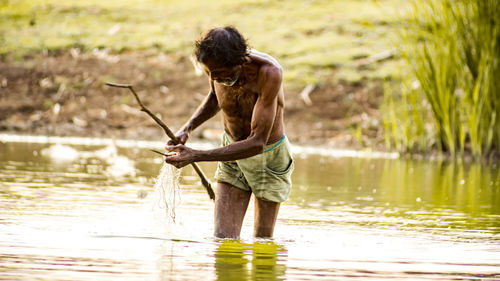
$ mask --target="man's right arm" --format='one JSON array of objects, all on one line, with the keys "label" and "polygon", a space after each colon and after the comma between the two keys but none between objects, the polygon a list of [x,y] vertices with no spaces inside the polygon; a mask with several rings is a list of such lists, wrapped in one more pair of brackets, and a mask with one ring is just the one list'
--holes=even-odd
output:
[{"label": "man's right arm", "polygon": [[191,132],[199,126],[204,122],[217,114],[220,110],[216,94],[215,93],[214,86],[212,81],[210,80],[211,90],[191,117],[188,122],[186,122],[176,134],[179,139],[183,144],[187,141],[189,133]]}]

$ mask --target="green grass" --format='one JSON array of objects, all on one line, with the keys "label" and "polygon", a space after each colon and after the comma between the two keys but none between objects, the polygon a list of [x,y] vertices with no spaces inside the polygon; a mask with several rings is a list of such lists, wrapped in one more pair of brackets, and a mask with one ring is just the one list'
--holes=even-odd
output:
[{"label": "green grass", "polygon": [[170,0],[87,1],[65,0],[0,0],[0,54],[18,57],[45,49],[50,50],[66,49],[76,46],[88,50],[95,48],[109,48],[117,52],[152,49],[186,57],[192,53],[193,41],[205,30],[212,27],[229,24],[237,26],[249,40],[252,47],[276,56],[285,68],[285,80],[298,87],[308,83],[318,83],[324,76],[331,75],[331,70],[340,68],[340,78],[345,70],[345,76],[355,80],[385,77],[397,74],[393,67],[384,67],[386,62],[378,63],[377,68],[360,70],[358,76],[349,75],[357,69],[349,64],[357,58],[371,56],[391,48],[391,43],[395,36],[394,27],[394,11],[400,6],[400,1],[392,0],[375,1],[321,0],[314,1],[294,0],[281,1],[267,0],[222,1]]},{"label": "green grass", "polygon": [[[500,89],[498,85],[500,74],[500,4],[497,0],[484,0],[480,1],[470,0],[414,0],[408,16],[408,20],[403,20],[400,32],[402,55],[410,69],[410,73],[406,77],[400,90],[396,89],[391,93],[385,94],[385,122],[387,135],[386,144],[392,140],[397,149],[403,151],[411,151],[428,148],[429,143],[433,143],[442,150],[454,155],[461,155],[466,151],[477,157],[487,155],[491,152],[500,149]],[[431,126],[423,126],[422,122],[430,122]]]}]

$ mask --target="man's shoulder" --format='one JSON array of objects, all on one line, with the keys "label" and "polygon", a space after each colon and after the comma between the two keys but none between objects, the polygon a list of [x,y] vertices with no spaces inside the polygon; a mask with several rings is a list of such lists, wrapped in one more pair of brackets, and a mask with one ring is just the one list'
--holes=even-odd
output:
[{"label": "man's shoulder", "polygon": [[255,51],[252,51],[251,58],[259,65],[258,74],[259,80],[269,81],[273,81],[277,82],[281,81],[283,73],[283,69],[276,59],[271,56],[267,54]]},{"label": "man's shoulder", "polygon": [[266,81],[278,82],[281,83],[283,72],[281,66],[272,64],[268,64],[270,65],[264,65],[260,67],[259,72],[259,77],[264,78],[265,82]]},{"label": "man's shoulder", "polygon": [[256,50],[252,49],[249,55],[252,60],[259,64],[260,68],[264,71],[275,71],[279,70],[281,73],[282,69],[282,68],[278,61],[273,57],[270,55],[266,53],[260,52]]}]

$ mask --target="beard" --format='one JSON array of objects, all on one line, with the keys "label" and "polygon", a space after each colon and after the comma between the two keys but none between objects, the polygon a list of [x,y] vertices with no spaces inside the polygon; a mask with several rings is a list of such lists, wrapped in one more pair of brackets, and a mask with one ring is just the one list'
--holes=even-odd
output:
[{"label": "beard", "polygon": [[232,86],[238,81],[241,73],[241,69],[237,71],[232,79],[218,80],[214,81],[225,86],[231,87]]}]

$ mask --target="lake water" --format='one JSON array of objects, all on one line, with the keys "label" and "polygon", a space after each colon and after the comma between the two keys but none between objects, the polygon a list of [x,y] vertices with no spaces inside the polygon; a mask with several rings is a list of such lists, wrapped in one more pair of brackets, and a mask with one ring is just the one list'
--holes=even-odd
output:
[{"label": "lake water", "polygon": [[[218,240],[213,238],[213,206],[190,166],[183,169],[181,179],[181,203],[176,206],[176,223],[167,217],[153,191],[154,180],[162,166],[162,158],[150,152],[149,148],[162,149],[163,143],[64,138],[30,138],[0,135],[0,201],[0,280],[500,280],[500,170],[497,164],[461,163],[434,161],[393,159],[393,155],[380,155],[356,152],[294,147],[296,166],[293,176],[294,186],[289,200],[282,205],[273,240],[253,240],[253,201],[247,213],[240,240]],[[215,168],[215,163],[202,163],[201,167],[212,179]],[[211,147],[201,143],[196,147]]]}]

